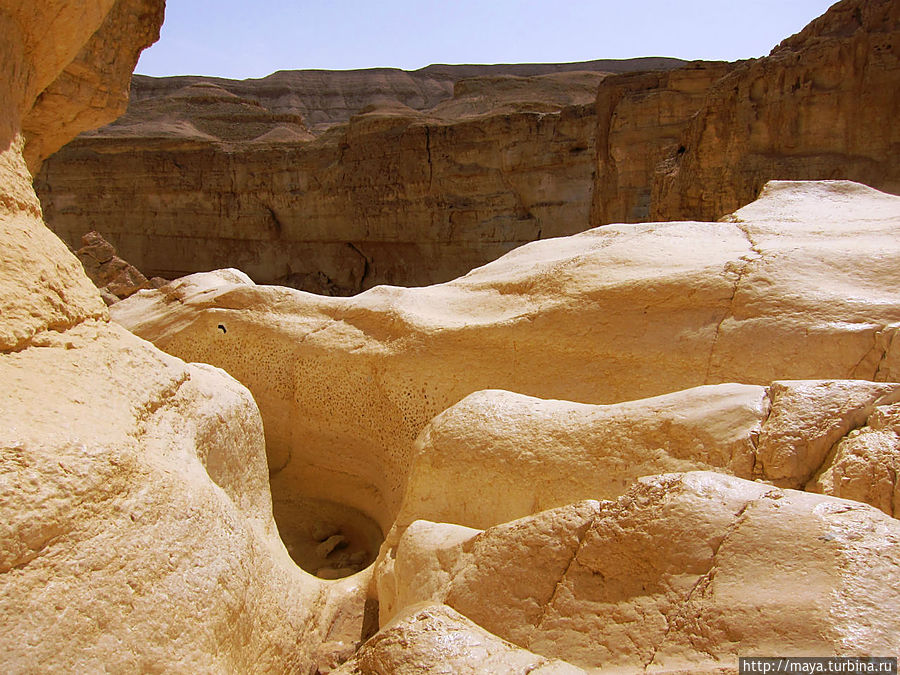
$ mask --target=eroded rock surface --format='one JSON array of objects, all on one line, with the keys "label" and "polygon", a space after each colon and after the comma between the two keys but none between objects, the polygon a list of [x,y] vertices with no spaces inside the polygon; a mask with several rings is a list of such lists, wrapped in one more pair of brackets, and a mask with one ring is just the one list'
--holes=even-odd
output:
[{"label": "eroded rock surface", "polygon": [[[896,613],[885,607],[900,602],[900,522],[866,505],[768,486],[708,472],[646,477],[615,502],[585,501],[479,531],[453,525],[416,521],[406,531],[378,576],[382,610],[389,618],[397,609],[420,602],[444,602],[491,632],[533,652],[589,668],[702,672],[735,667],[736,655],[810,655],[896,653],[900,627]],[[880,598],[860,630],[859,594]]]},{"label": "eroded rock surface", "polygon": [[[398,511],[417,435],[435,415],[480,389],[502,389],[532,396],[602,404],[640,399],[707,384],[735,382],[765,386],[778,379],[842,378],[897,381],[895,343],[890,340],[900,321],[900,299],[883,289],[896,287],[900,198],[847,182],[770,183],[760,199],[721,223],[664,223],[602,227],[575,236],[532,243],[451,283],[416,289],[378,287],[353,298],[325,298],[283,288],[258,286],[233,273],[193,275],[155,291],[144,291],[112,307],[116,319],[146,339],[187,360],[209,362],[226,369],[252,390],[264,418],[275,499],[301,487],[315,499],[344,493],[350,505],[372,515],[386,533]],[[834,443],[850,428],[835,428]]]},{"label": "eroded rock surface", "polygon": [[249,391],[224,372],[208,365],[184,364],[109,321],[105,304],[73,254],[44,226],[26,162],[88,125],[108,121],[119,113],[136,53],[158,32],[164,3],[96,0],[76,3],[57,0],[37,3],[0,2],[2,89],[0,100],[0,419],[0,637],[3,672],[186,672],[307,671],[328,654],[322,643],[359,643],[366,588],[361,578],[326,584],[301,571],[290,559],[273,521],[261,419]]},{"label": "eroded rock surface", "polygon": [[[103,69],[106,58],[129,60],[156,29],[162,6],[111,0],[33,5],[0,0],[0,61],[10,76],[0,79],[0,439],[0,635],[6,672],[104,671],[389,673],[474,672],[567,673],[600,666],[626,671],[733,672],[737,655],[897,654],[900,576],[897,471],[900,301],[896,294],[900,199],[851,182],[770,182],[758,200],[722,221],[620,225],[528,245],[449,283],[417,289],[378,287],[353,298],[329,298],[255,283],[238,269],[192,275],[106,307],[72,253],[44,227],[26,162],[62,134],[116,111],[115,96],[80,97],[95,80],[110,93],[123,87],[119,66]],[[361,114],[355,130],[389,130],[409,113],[390,105]],[[528,84],[507,78],[490,85],[513,120]],[[482,82],[460,85],[478,117]],[[164,353],[110,320],[109,314],[169,352]],[[455,116],[469,104],[457,97],[443,108]],[[70,68],[84,85],[64,87]],[[124,33],[144,19],[133,45]],[[95,240],[96,261],[110,252]]]},{"label": "eroded rock surface", "polygon": [[651,219],[716,219],[751,200],[769,179],[815,179],[846,178],[894,193],[900,193],[900,134],[894,121],[900,106],[900,5],[893,0],[842,0],[796,35],[785,40],[765,58],[748,61],[717,82],[681,140],[683,151],[672,155],[671,162],[661,167],[653,186]]},{"label": "eroded rock surface", "polygon": [[900,457],[900,442],[895,431],[900,385],[851,380],[777,382],[768,387],[730,384],[704,386],[647,399],[603,406],[537,398],[496,390],[476,392],[432,419],[418,438],[402,507],[394,528],[422,519],[483,528],[581,499],[614,499],[626,492],[640,476],[706,469],[802,490],[813,480],[812,490],[867,502],[894,516],[898,485],[892,472]]},{"label": "eroded rock surface", "polygon": [[170,278],[221,267],[237,267],[259,282],[286,285],[328,295],[350,295],[380,283],[422,285],[449,280],[530,240],[578,232],[589,222],[594,155],[594,100],[602,72],[563,72],[530,77],[496,76],[458,82],[455,97],[423,112],[391,100],[377,100],[314,141],[297,114],[270,111],[258,98],[242,98],[222,85],[198,82],[167,97],[139,99],[121,121],[71,145],[46,166],[38,180],[48,220],[66,241],[77,243],[88,219],[113,243],[122,256],[147,274]]}]

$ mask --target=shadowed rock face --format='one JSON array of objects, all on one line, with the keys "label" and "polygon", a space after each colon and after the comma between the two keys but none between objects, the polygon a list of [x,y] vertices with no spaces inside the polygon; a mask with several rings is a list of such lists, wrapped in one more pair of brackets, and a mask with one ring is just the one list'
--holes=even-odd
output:
[{"label": "shadowed rock face", "polygon": [[434,66],[410,73],[398,70],[281,72],[263,79],[238,82],[212,78],[136,78],[129,112],[114,124],[78,139],[46,165],[38,181],[48,219],[64,239],[76,244],[88,219],[144,274],[168,278],[225,266],[238,267],[260,283],[277,283],[329,295],[349,295],[381,283],[419,285],[447,281],[528,241],[580,231],[589,220],[594,162],[594,102],[598,84],[608,73],[651,67],[670,68],[683,63],[671,58],[553,65],[481,66]]}]

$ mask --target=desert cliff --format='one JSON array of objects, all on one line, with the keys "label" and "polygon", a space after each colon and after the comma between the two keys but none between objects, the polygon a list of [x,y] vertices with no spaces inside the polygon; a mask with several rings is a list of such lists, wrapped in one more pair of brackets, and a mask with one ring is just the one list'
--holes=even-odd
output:
[{"label": "desert cliff", "polygon": [[[0,666],[4,672],[431,673],[737,672],[738,656],[900,655],[900,267],[900,197],[851,180],[769,180],[752,201],[714,221],[617,223],[586,229],[593,198],[526,201],[593,171],[598,152],[578,160],[577,178],[567,174],[580,130],[599,129],[598,101],[606,100],[607,144],[639,142],[641,161],[605,154],[613,210],[645,198],[654,165],[704,117],[688,111],[743,67],[699,63],[666,74],[518,73],[458,81],[455,95],[422,112],[395,103],[375,106],[321,132],[290,111],[264,109],[217,85],[186,84],[194,121],[155,139],[161,154],[201,152],[237,185],[251,179],[274,200],[269,233],[290,233],[276,209],[292,202],[290,180],[268,185],[236,160],[271,158],[274,146],[319,157],[319,198],[338,185],[333,144],[357,165],[358,191],[386,199],[380,226],[404,229],[391,215],[423,203],[435,181],[470,181],[476,213],[500,193],[493,179],[516,186],[518,223],[568,209],[581,233],[527,242],[454,279],[418,288],[379,285],[348,298],[258,283],[238,268],[191,274],[107,305],[74,253],[45,224],[29,168],[68,136],[121,114],[131,64],[159,32],[162,0],[49,0],[39,5],[0,0],[0,88],[0,567]],[[89,236],[79,254],[99,281],[127,269],[104,240]],[[846,8],[880,11],[878,0],[840,3],[811,31],[827,44],[847,36]],[[272,126],[293,125],[255,147],[209,111],[219,106],[269,135]],[[376,279],[371,258],[343,286],[317,278],[324,291],[352,290]],[[537,86],[556,107],[538,113],[522,102]],[[203,231],[198,212],[187,211],[178,236]],[[100,175],[80,178],[87,204],[104,184]],[[422,144],[435,173],[422,175],[414,166]],[[654,115],[635,114],[643,91],[653,101]],[[507,141],[500,164],[488,149],[499,136]],[[90,142],[118,143],[109,126]],[[387,137],[394,138],[395,153],[373,151]],[[166,120],[169,99],[152,104]],[[74,190],[66,208],[82,208]],[[128,270],[126,285],[145,285]]]},{"label": "desert cliff", "polygon": [[239,267],[259,283],[276,283],[328,295],[349,295],[379,284],[422,285],[447,281],[528,241],[577,233],[587,225],[649,220],[717,219],[754,199],[768,179],[852,179],[889,192],[900,192],[896,114],[898,108],[898,9],[890,0],[845,0],[763,58],[732,64],[651,59],[519,66],[433,66],[417,71],[290,71],[243,82],[201,77],[135,78],[129,113],[112,125],[80,137],[46,163],[36,183],[49,224],[73,248],[89,230],[99,230],[125,258],[149,276],[173,277],[223,267]]}]

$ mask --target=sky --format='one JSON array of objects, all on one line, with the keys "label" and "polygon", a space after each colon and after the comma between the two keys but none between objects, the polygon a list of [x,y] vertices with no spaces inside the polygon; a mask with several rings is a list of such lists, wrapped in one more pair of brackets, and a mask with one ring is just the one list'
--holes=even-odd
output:
[{"label": "sky", "polygon": [[494,63],[561,62],[645,56],[668,56],[686,59],[733,60],[762,56],[783,39],[795,33],[831,6],[829,0],[391,0],[167,0],[166,17],[160,41],[143,53],[136,72],[156,76],[187,74],[235,78],[262,77],[280,69],[346,69],[380,67],[415,69],[434,63]]}]

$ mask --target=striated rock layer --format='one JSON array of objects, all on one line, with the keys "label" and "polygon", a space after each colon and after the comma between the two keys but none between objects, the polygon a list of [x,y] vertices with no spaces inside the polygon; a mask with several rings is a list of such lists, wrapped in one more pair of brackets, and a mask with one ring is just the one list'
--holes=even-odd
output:
[{"label": "striated rock layer", "polygon": [[223,267],[239,267],[259,283],[277,283],[328,295],[349,295],[381,283],[416,285],[447,281],[526,242],[608,223],[682,219],[713,220],[753,200],[768,179],[853,179],[889,192],[900,192],[900,141],[893,121],[900,106],[898,8],[892,0],[843,0],[799,34],[780,44],[768,57],[735,64],[680,62],[662,59],[537,66],[434,66],[410,73],[386,69],[332,73],[321,71],[284,72],[245,82],[200,77],[138,78],[128,114],[116,124],[73,142],[46,164],[37,182],[49,223],[73,247],[88,230],[99,229],[139,270],[168,278]]},{"label": "striated rock layer", "polygon": [[331,295],[348,295],[381,283],[422,285],[449,280],[528,241],[582,230],[589,218],[594,156],[594,97],[603,73],[575,71],[525,77],[500,75],[456,82],[455,97],[420,112],[401,103],[381,100],[359,111],[349,120],[314,140],[297,112],[272,112],[264,90],[200,81],[160,97],[138,98],[125,118],[93,135],[78,139],[45,167],[38,181],[49,222],[67,242],[78,242],[86,222],[101,230],[123,257],[147,274],[169,278],[224,266],[238,267],[259,282],[277,283]]},{"label": "striated rock layer", "polygon": [[752,199],[769,179],[816,179],[845,178],[900,194],[900,131],[895,123],[900,106],[900,5],[894,0],[842,0],[798,34],[783,41],[768,57],[742,64],[713,87],[682,138],[679,150],[660,170],[653,183],[650,217],[656,219],[715,219]]}]

